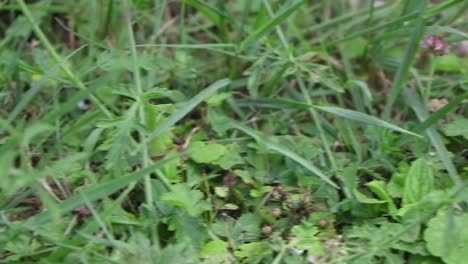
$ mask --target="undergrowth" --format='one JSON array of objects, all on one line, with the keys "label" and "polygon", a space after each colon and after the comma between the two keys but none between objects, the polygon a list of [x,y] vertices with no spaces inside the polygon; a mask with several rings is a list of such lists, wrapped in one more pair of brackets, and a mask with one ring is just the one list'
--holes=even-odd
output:
[{"label": "undergrowth", "polygon": [[42,1],[2,0],[0,10],[0,263],[421,263],[464,263],[468,257],[467,170],[468,121],[467,116],[467,23],[465,13],[468,2],[460,0],[437,1],[263,0],[174,0]]}]

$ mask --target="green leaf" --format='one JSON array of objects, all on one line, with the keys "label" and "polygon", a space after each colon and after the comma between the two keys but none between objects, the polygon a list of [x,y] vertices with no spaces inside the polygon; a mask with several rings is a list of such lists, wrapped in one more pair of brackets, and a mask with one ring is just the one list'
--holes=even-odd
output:
[{"label": "green leaf", "polygon": [[464,118],[460,118],[455,120],[451,123],[444,126],[445,134],[448,136],[462,136],[466,139],[468,139],[468,119]]},{"label": "green leaf", "polygon": [[443,56],[437,57],[434,58],[434,70],[442,72],[451,72],[455,73],[464,71],[463,70],[463,66],[462,68],[459,57],[455,54],[454,53],[450,53],[448,54]]},{"label": "green leaf", "polygon": [[428,165],[427,161],[423,158],[419,158],[412,163],[407,175],[406,175],[404,188],[403,193],[403,206],[420,201],[426,196],[434,190],[434,181],[431,168]]},{"label": "green leaf", "polygon": [[200,163],[211,163],[219,159],[219,158],[225,154],[226,150],[226,148],[222,145],[215,143],[206,143],[198,141],[197,142],[193,142],[190,146],[189,155],[195,162]]},{"label": "green leaf", "polygon": [[208,106],[213,107],[221,105],[221,103],[227,99],[231,96],[231,92],[225,92],[221,93],[215,94],[205,100]]},{"label": "green leaf", "polygon": [[236,165],[244,163],[244,161],[240,155],[239,154],[240,150],[240,146],[236,143],[232,143],[234,144],[225,145],[225,149],[226,149],[225,153],[218,159],[213,162],[213,163],[218,165],[222,167],[222,168],[226,170],[231,168]]},{"label": "green leaf", "polygon": [[206,121],[212,128],[213,130],[219,134],[222,134],[229,129],[230,129],[229,118],[226,117],[226,116],[216,109],[211,107],[207,109]]},{"label": "green leaf", "polygon": [[227,187],[223,187],[217,186],[219,187],[215,187],[215,194],[218,196],[223,198],[228,196],[229,192],[229,188]]},{"label": "green leaf", "polygon": [[257,263],[266,256],[270,255],[273,252],[269,243],[265,241],[261,241],[259,242],[253,242],[241,245],[238,250],[234,252],[234,255],[240,259],[242,259],[242,263]]},{"label": "green leaf", "polygon": [[176,184],[172,186],[171,191],[166,193],[162,195],[162,201],[166,203],[186,209],[191,216],[197,217],[202,213],[211,209],[211,204],[207,200],[203,200],[204,196],[202,192],[198,190],[191,190],[190,187],[185,184]]},{"label": "green leaf", "polygon": [[254,197],[256,198],[261,197],[265,194],[271,191],[272,189],[272,187],[270,186],[261,186],[261,187],[254,189],[253,188],[250,192],[250,196]]},{"label": "green leaf", "polygon": [[262,218],[257,214],[251,213],[245,213],[240,217],[239,218],[236,226],[236,230],[237,229],[243,233],[245,232],[252,236],[259,236],[261,231],[260,226],[262,222]]},{"label": "green leaf", "polygon": [[453,201],[447,193],[442,191],[434,191],[421,200],[421,201],[404,206],[398,210],[397,215],[401,216],[403,223],[407,223],[411,224],[416,222],[420,222],[422,217],[425,217],[433,212],[442,205],[449,203]]},{"label": "green leaf", "polygon": [[361,192],[356,189],[353,189],[353,194],[356,199],[361,203],[368,204],[379,204],[386,203],[386,201],[379,200],[374,198],[371,198]]},{"label": "green leaf", "polygon": [[224,204],[221,209],[224,210],[238,210],[239,208],[239,206],[231,203],[226,203],[228,204]]},{"label": "green leaf", "polygon": [[200,253],[201,257],[205,258],[207,262],[212,263],[225,263],[229,256],[228,245],[227,243],[221,240],[216,240],[210,242],[206,244],[201,248]]},{"label": "green leaf", "polygon": [[388,204],[388,210],[389,214],[393,215],[396,213],[397,209],[392,199],[388,193],[387,190],[387,186],[385,181],[381,181],[375,180],[366,184],[372,192],[373,192],[382,200],[387,202]]},{"label": "green leaf", "polygon": [[446,208],[442,208],[428,223],[428,227],[424,233],[424,239],[427,243],[427,248],[433,255],[441,257],[445,263],[456,264],[460,264],[465,263],[468,258],[468,230],[466,227],[466,223],[468,223],[468,213],[453,213],[453,215],[449,215]]},{"label": "green leaf", "polygon": [[426,248],[426,244],[425,243],[420,241],[412,242],[406,242],[400,241],[391,248],[395,249],[408,252],[412,254],[427,255],[429,255],[429,253]]},{"label": "green leaf", "polygon": [[[398,236],[398,240],[400,241],[407,242],[414,242],[419,239],[420,229],[420,225],[415,225],[417,226],[414,226],[409,230]],[[380,231],[386,236],[391,236],[397,233],[404,228],[406,227],[402,225],[402,224],[389,222],[385,222],[380,226]]]},{"label": "green leaf", "polygon": [[253,184],[254,182],[254,181],[251,176],[247,171],[241,170],[235,170],[233,171],[235,175],[240,177],[244,183],[249,184]]},{"label": "green leaf", "polygon": [[315,248],[316,246],[316,242],[318,242],[318,237],[317,239],[316,235],[318,232],[318,228],[315,226],[311,225],[307,226],[303,224],[299,225],[295,225],[291,230],[291,234],[297,241],[294,245],[299,249],[304,249]]},{"label": "green leaf", "polygon": [[197,217],[193,217],[183,211],[178,210],[170,219],[169,226],[169,230],[175,231],[175,236],[178,243],[189,243],[194,246],[198,247],[205,242],[208,237],[208,232],[206,227],[203,223],[201,218]]}]

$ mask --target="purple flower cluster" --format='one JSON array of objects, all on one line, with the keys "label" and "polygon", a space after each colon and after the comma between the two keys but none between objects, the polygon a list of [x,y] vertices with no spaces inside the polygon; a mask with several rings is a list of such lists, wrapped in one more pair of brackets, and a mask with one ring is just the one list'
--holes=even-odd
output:
[{"label": "purple flower cluster", "polygon": [[427,36],[423,41],[423,47],[430,50],[434,55],[441,56],[448,54],[449,50],[449,45],[440,38],[439,37],[431,36]]}]

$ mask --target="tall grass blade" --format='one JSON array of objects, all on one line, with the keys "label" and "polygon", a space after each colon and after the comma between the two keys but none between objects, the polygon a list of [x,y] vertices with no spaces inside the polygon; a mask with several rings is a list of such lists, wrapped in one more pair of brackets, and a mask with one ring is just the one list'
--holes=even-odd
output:
[{"label": "tall grass blade", "polygon": [[397,71],[393,81],[388,100],[385,106],[384,113],[384,119],[389,119],[390,117],[393,106],[403,86],[406,81],[414,60],[417,50],[420,45],[420,41],[424,31],[424,14],[427,3],[427,0],[421,0],[421,10],[419,10],[419,14],[414,27],[410,41],[407,47],[400,66]]},{"label": "tall grass blade", "polygon": [[397,126],[375,117],[359,112],[352,110],[335,107],[331,107],[319,106],[302,103],[296,101],[280,99],[251,99],[235,100],[241,106],[254,106],[266,108],[285,109],[289,108],[296,109],[307,109],[314,108],[321,111],[325,112],[341,117],[359,122],[384,128],[392,130],[398,132],[418,137],[422,137],[417,134]]}]

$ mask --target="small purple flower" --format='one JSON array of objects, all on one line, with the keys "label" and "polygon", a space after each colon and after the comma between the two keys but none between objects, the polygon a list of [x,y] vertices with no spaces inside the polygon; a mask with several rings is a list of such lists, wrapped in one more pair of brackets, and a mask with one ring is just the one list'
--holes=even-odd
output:
[{"label": "small purple flower", "polygon": [[427,36],[423,41],[423,47],[430,50],[434,55],[441,56],[448,54],[449,50],[449,45],[442,40],[441,38],[433,36]]}]

